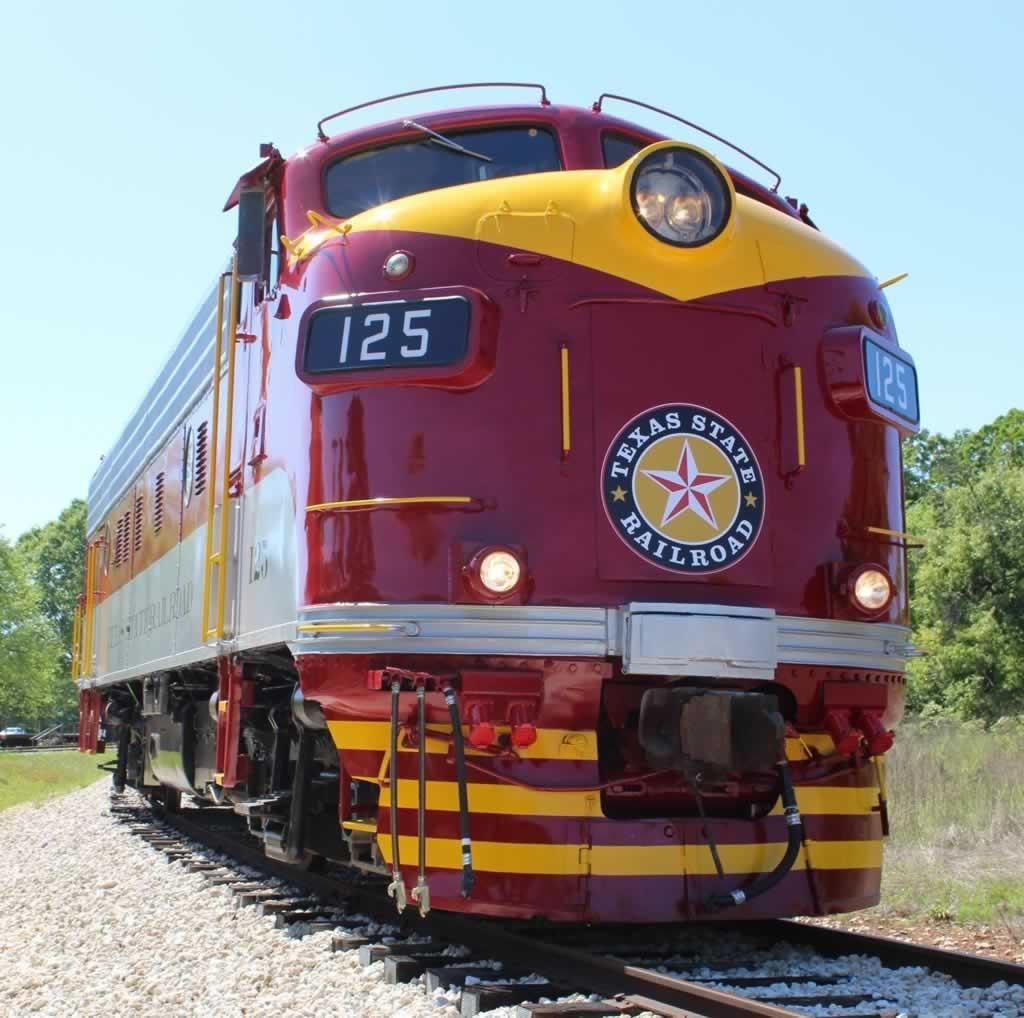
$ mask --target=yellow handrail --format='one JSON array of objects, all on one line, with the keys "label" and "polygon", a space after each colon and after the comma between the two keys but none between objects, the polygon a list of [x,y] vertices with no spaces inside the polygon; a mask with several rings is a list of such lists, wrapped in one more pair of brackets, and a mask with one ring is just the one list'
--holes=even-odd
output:
[{"label": "yellow handrail", "polygon": [[382,496],[373,498],[357,499],[315,504],[307,506],[306,511],[312,513],[341,511],[359,509],[367,509],[424,504],[443,504],[464,505],[478,503],[479,499],[469,496],[424,496],[394,497]]},{"label": "yellow handrail", "polygon": [[89,676],[92,672],[92,660],[95,596],[95,562],[99,544],[95,542],[87,546],[85,570],[85,588],[84,633],[80,672],[80,677]]},{"label": "yellow handrail", "polygon": [[81,607],[77,605],[74,607],[73,618],[72,649],[71,668],[71,678],[73,681],[80,677],[80,664],[79,659],[81,647],[82,623],[82,614]]},{"label": "yellow handrail", "polygon": [[802,378],[802,370],[800,366],[794,364],[793,368],[797,447],[797,457],[798,469],[803,469],[806,465],[805,428],[803,391]]},{"label": "yellow handrail", "polygon": [[570,384],[569,367],[569,350],[567,345],[563,344],[560,351],[561,357],[561,416],[562,438],[562,459],[567,459],[571,450]]},{"label": "yellow handrail", "polygon": [[223,480],[222,507],[220,522],[219,572],[217,619],[217,638],[223,637],[227,582],[226,560],[229,536],[229,514],[227,510],[229,497],[231,468],[230,461],[233,432],[233,415],[236,347],[240,297],[240,283],[237,273],[237,257],[233,259],[229,330],[227,388],[227,402],[225,418],[225,437],[222,476]]},{"label": "yellow handrail", "polygon": [[213,537],[216,506],[220,408],[220,385],[224,322],[224,289],[227,273],[222,273],[218,280],[216,330],[214,349],[212,427],[212,439],[209,463],[210,482],[207,487],[207,522],[204,563],[203,604],[202,608],[200,641],[204,643],[210,638],[211,631],[208,627],[213,565],[219,560],[213,553]]},{"label": "yellow handrail", "polygon": [[[230,487],[230,463],[233,428],[233,415],[237,326],[240,297],[240,283],[237,273],[237,258],[234,258],[230,274],[222,274],[218,287],[217,333],[214,356],[212,427],[212,447],[210,460],[207,511],[207,525],[201,634],[202,642],[223,637],[227,584],[227,555],[229,532],[228,504]],[[231,286],[228,317],[227,371],[224,437],[222,462],[218,463],[220,443],[220,389],[224,318],[224,287],[226,278],[230,278]],[[213,626],[209,625],[214,565],[217,570],[216,615]],[[220,496],[220,514],[216,546],[214,551],[214,528],[218,492]]]}]

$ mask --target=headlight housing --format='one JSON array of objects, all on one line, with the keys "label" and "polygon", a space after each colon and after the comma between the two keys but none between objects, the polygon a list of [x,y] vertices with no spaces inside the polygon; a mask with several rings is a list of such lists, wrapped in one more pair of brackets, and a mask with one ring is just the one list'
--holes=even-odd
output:
[{"label": "headlight housing", "polygon": [[877,616],[886,610],[892,601],[895,594],[895,588],[892,580],[887,572],[882,566],[872,563],[857,566],[847,578],[847,593],[852,607],[862,615]]},{"label": "headlight housing", "polygon": [[697,247],[708,243],[721,234],[728,222],[732,209],[732,191],[723,171],[711,158],[694,149],[680,145],[660,148],[644,158],[634,170],[631,183],[631,200],[633,209],[640,223],[660,240],[681,247]]}]

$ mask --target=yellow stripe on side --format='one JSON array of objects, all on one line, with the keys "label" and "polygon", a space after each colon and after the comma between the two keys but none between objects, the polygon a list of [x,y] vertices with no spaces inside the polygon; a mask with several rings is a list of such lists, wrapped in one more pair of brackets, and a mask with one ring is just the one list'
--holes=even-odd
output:
[{"label": "yellow stripe on side", "polygon": [[[600,793],[574,790],[556,791],[538,791],[514,785],[469,782],[467,786],[471,813],[530,817],[535,816],[577,818],[601,817]],[[796,786],[798,804],[803,815],[826,815],[830,816],[871,815],[878,804],[878,790],[873,787],[832,787]],[[457,786],[454,782],[427,781],[427,809],[431,811],[458,812]],[[414,809],[418,807],[418,783],[413,779],[399,779],[399,808]],[[391,804],[390,787],[382,785],[379,805],[382,810]],[[782,815],[782,808],[779,802],[768,815]]]},{"label": "yellow stripe on side", "polygon": [[[664,875],[685,873],[691,875],[715,875],[716,867],[708,845],[666,846],[594,846],[591,850],[592,874],[597,876]],[[809,843],[813,869],[879,868],[881,864],[882,845],[880,841],[823,841]],[[770,872],[784,856],[786,844],[779,842],[762,844],[717,845],[724,871],[728,874]],[[802,849],[793,869],[800,870],[807,868],[807,853]]]},{"label": "yellow stripe on side", "polygon": [[[543,728],[537,730],[537,741],[531,746],[515,750],[518,755],[527,759],[547,759],[596,761],[598,757],[596,733],[592,731],[581,731]],[[328,727],[337,748],[342,750],[371,751],[385,752],[389,748],[390,726],[389,721],[328,721]],[[786,756],[791,762],[809,759],[811,749],[825,756],[833,751],[832,739],[827,734],[804,734],[797,738],[786,739]],[[441,738],[428,740],[428,753],[448,753],[444,742],[450,727],[436,728]],[[467,754],[477,756],[490,756],[467,745]],[[499,735],[506,734],[511,730],[508,726],[495,726]],[[401,747],[399,752],[416,752],[414,747]],[[468,736],[469,726],[463,725],[463,732]]]},{"label": "yellow stripe on side", "polygon": [[[540,759],[597,761],[597,740],[594,732],[553,729],[538,729],[536,742],[531,746],[517,749],[516,753],[523,759]],[[391,724],[387,721],[329,721],[328,726],[336,746],[342,750],[376,751],[385,752],[389,746]],[[430,738],[428,731],[427,752],[434,754],[446,754],[448,750],[446,742],[451,727],[437,728],[438,738]],[[491,756],[467,745],[466,749],[469,756]],[[498,734],[507,734],[511,729],[507,726],[495,726]],[[416,753],[416,747],[402,746],[399,752]],[[468,736],[470,726],[463,726],[463,732]]]},{"label": "yellow stripe on side", "polygon": [[[604,877],[714,875],[717,871],[708,846],[665,845],[661,846],[588,846],[581,844],[551,845],[473,841],[473,864],[476,871],[520,874]],[[808,843],[812,867],[817,870],[856,869],[876,869],[881,867],[882,845],[880,841],[823,841]],[[785,843],[720,845],[718,849],[725,873],[736,875],[766,872],[774,868],[785,852]],[[462,851],[459,839],[427,838],[427,867],[457,870],[462,868]],[[417,837],[402,835],[399,850],[403,860],[416,859],[418,848]],[[386,863],[390,864],[391,838],[381,837],[379,844]],[[795,870],[807,869],[807,852],[802,849],[794,866]]]},{"label": "yellow stripe on side", "polygon": [[[470,813],[523,816],[570,817],[601,817],[599,792],[565,791],[537,791],[514,785],[468,782],[467,787]],[[457,783],[453,782],[427,781],[427,809],[431,811],[457,812],[459,808]],[[415,809],[418,805],[418,782],[412,779],[399,779],[399,808]],[[386,785],[381,788],[379,805],[382,810],[391,804],[390,788]]]},{"label": "yellow stripe on side", "polygon": [[[872,786],[864,787],[838,787],[804,786],[796,785],[795,789],[798,805],[802,815],[868,815],[874,813],[878,805],[878,789]],[[783,811],[779,801],[769,815],[782,815]]]}]

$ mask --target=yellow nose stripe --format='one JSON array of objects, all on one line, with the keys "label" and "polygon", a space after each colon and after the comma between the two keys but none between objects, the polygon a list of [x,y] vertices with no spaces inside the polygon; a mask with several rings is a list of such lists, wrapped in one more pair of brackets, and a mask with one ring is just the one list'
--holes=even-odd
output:
[{"label": "yellow nose stripe", "polygon": [[678,248],[653,237],[638,222],[628,199],[629,164],[612,170],[583,170],[538,174],[468,184],[410,196],[370,210],[348,220],[353,232],[398,230],[497,244],[575,263],[629,281],[682,301],[788,279],[824,276],[870,276],[866,268],[823,235],[795,219],[744,196],[737,196],[732,222],[722,236],[699,248]]}]

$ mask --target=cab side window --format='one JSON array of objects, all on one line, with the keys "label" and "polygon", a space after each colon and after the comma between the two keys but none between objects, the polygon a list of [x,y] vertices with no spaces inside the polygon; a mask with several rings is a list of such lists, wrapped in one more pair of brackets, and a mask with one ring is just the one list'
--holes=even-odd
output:
[{"label": "cab side window", "polygon": [[640,141],[632,137],[608,132],[602,135],[602,149],[605,168],[612,168],[622,164],[652,142]]}]

